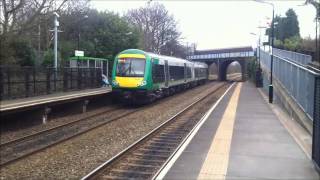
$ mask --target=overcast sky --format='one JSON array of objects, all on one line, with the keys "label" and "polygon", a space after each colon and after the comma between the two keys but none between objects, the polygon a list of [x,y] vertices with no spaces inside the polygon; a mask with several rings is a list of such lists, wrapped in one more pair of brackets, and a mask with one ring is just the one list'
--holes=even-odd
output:
[{"label": "overcast sky", "polygon": [[[208,49],[243,46],[255,46],[258,37],[249,34],[253,33],[259,34],[258,26],[266,26],[268,21],[271,22],[272,12],[272,6],[267,4],[244,0],[233,1],[229,0],[220,1],[216,0],[204,0],[200,1],[192,0],[187,1],[177,0],[173,1],[153,0],[162,3],[178,22],[178,26],[184,38],[183,42],[196,43],[197,45],[197,49]],[[285,16],[285,12],[290,8],[294,9],[298,16],[301,37],[315,37],[315,23],[313,20],[316,13],[315,9],[312,5],[302,6],[298,6],[305,2],[305,0],[293,0],[289,1],[281,0],[276,1],[271,1],[275,6],[275,14]],[[147,1],[125,1],[119,0],[115,1],[107,0],[92,0],[91,5],[100,11],[108,10],[116,12],[122,15],[128,11],[129,9],[138,8],[146,5]]]}]

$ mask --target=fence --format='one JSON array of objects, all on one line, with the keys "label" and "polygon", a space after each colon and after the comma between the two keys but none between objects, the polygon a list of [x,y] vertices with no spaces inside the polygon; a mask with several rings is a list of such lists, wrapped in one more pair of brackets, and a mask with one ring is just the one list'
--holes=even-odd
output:
[{"label": "fence", "polygon": [[53,68],[47,68],[23,67],[0,67],[0,100],[4,100],[20,98],[42,95],[49,94],[56,92],[63,92],[75,90],[82,90],[84,89],[101,87],[101,83],[102,79],[101,74],[101,68],[61,68],[57,70]]},{"label": "fence", "polygon": [[[315,89],[315,85],[316,79],[320,76],[319,74],[308,69],[287,59],[274,55],[273,62],[273,74],[276,79],[278,79],[288,92],[300,106],[309,117],[313,121],[314,107]],[[262,65],[270,71],[270,60],[271,56],[267,53],[261,50],[261,61]]]},{"label": "fence", "polygon": [[281,49],[274,48],[273,51],[274,55],[275,55],[288,60],[299,64],[306,65],[312,62],[312,56],[304,54],[294,52],[285,50],[281,50]]},{"label": "fence", "polygon": [[[275,78],[279,80],[282,85],[292,97],[300,106],[311,120],[313,121],[313,131],[312,154],[312,158],[318,168],[320,167],[320,74],[306,68],[303,65],[295,63],[299,60],[289,60],[285,58],[275,55],[273,59],[273,73]],[[267,53],[261,50],[261,61],[262,67],[270,71],[270,62],[271,56]],[[293,57],[298,58],[294,55],[290,56],[289,53],[291,52],[286,52],[288,56],[286,57]],[[291,53],[295,54],[294,52]]]},{"label": "fence", "polygon": [[312,158],[316,165],[316,166],[320,172],[320,78],[318,78],[316,83],[315,92],[316,93],[315,100],[314,108],[315,108],[314,114],[313,133],[312,153]]}]

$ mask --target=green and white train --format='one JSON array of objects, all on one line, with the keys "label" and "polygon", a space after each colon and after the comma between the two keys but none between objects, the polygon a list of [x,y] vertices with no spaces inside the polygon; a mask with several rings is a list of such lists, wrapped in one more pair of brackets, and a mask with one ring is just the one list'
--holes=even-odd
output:
[{"label": "green and white train", "polygon": [[112,90],[119,96],[125,99],[129,99],[135,102],[148,102],[171,94],[203,83],[208,79],[208,67],[206,63],[194,62],[178,58],[160,55],[155,54],[136,49],[129,49],[121,52],[116,56],[113,67],[112,76]]}]

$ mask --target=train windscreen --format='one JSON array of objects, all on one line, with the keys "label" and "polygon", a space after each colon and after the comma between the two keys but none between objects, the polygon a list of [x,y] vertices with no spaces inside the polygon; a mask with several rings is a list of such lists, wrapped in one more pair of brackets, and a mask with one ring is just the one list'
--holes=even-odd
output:
[{"label": "train windscreen", "polygon": [[120,58],[122,59],[118,59],[117,70],[117,76],[126,77],[142,77],[144,76],[145,64],[145,59],[131,58]]}]

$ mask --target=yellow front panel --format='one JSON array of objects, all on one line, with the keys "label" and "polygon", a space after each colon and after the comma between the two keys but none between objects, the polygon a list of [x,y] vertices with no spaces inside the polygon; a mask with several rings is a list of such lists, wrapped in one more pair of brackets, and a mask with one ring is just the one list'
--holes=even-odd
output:
[{"label": "yellow front panel", "polygon": [[115,80],[119,83],[119,87],[130,88],[138,87],[139,83],[140,85],[143,80],[143,77],[116,77]]}]

